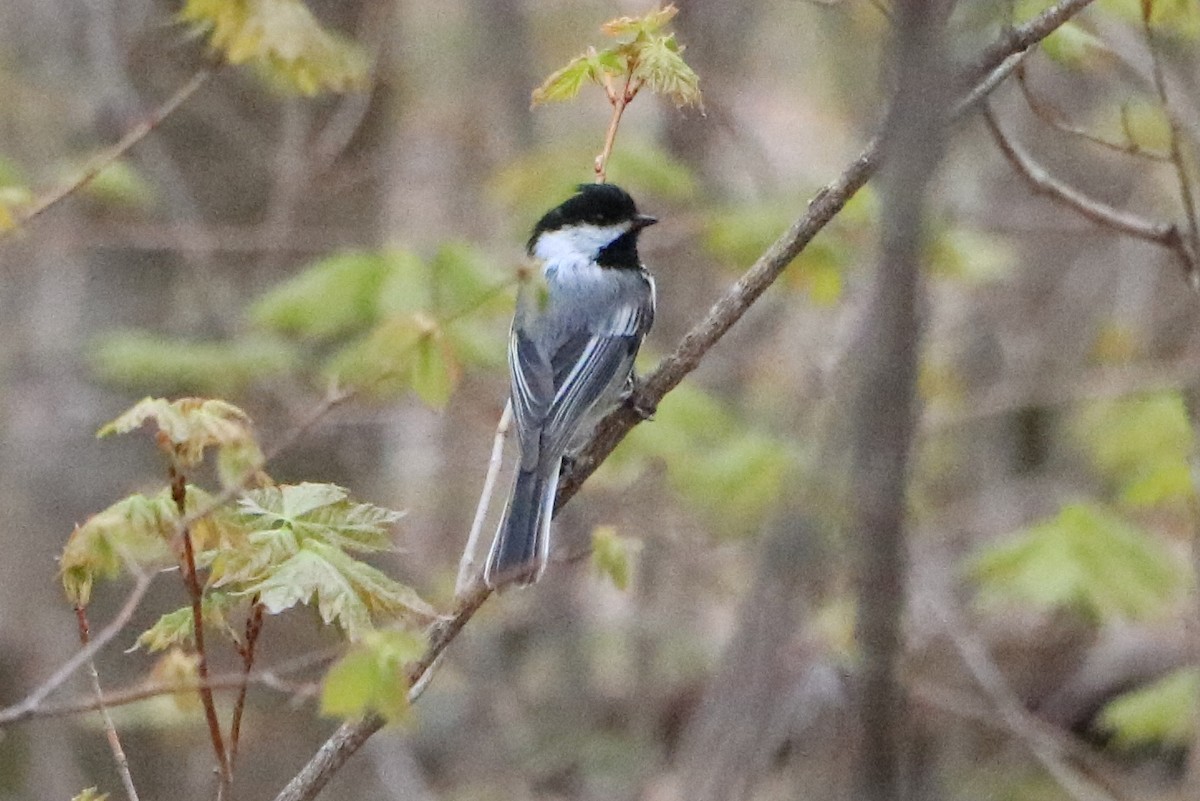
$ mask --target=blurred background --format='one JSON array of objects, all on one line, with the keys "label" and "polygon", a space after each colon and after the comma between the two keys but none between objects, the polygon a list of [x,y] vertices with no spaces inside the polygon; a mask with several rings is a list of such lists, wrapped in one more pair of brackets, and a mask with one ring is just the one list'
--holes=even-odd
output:
[{"label": "blurred background", "polygon": [[[610,112],[601,90],[588,85],[574,102],[530,109],[530,90],[589,44],[604,45],[601,22],[647,9],[635,3],[520,0],[309,0],[320,24],[353,42],[366,67],[360,91],[297,94],[266,67],[225,67],[93,184],[0,241],[0,706],[19,701],[78,647],[74,617],[57,581],[55,560],[74,526],[129,493],[162,485],[166,467],[146,434],[96,441],[96,430],[145,395],[226,397],[248,411],[268,451],[308,418],[334,376],[366,389],[304,432],[268,466],[276,481],[335,481],[361,499],[407,512],[396,530],[398,551],[371,560],[446,609],[508,387],[503,357],[516,275],[531,224],[590,174]],[[1091,224],[1027,190],[977,119],[958,124],[933,191],[920,383],[921,423],[910,490],[909,589],[902,681],[909,696],[911,784],[929,798],[1194,798],[1200,775],[1190,761],[1197,701],[1190,428],[1183,395],[1200,374],[1197,300],[1171,252]],[[459,638],[409,722],[374,737],[327,789],[328,798],[487,799],[847,798],[852,786],[856,736],[855,578],[845,457],[859,326],[875,264],[877,203],[868,185],[646,424],[639,427],[557,520],[557,560],[537,588],[493,598]],[[885,112],[886,2],[682,0],[674,29],[701,81],[705,114],[643,94],[625,115],[609,176],[662,221],[642,238],[642,256],[658,279],[659,313],[641,368],[649,369],[866,144]],[[0,6],[0,211],[60,184],[183,85],[206,63],[207,40],[166,0],[8,0]],[[1138,1],[1102,0],[1025,61],[1027,96],[1010,79],[993,99],[1002,127],[1055,175],[1102,201],[1164,223],[1185,220],[1165,112],[1154,90]],[[0,730],[0,799],[68,798],[90,784],[118,794],[120,786],[95,714],[37,719]],[[238,799],[272,797],[338,723],[316,713],[321,660],[251,690],[235,786]],[[161,697],[114,710],[142,797],[205,797],[212,783],[212,754],[198,706]],[[1188,160],[1200,133],[1200,7],[1191,0],[1157,0],[1152,31]],[[133,685],[155,668],[154,656],[122,653],[157,616],[186,602],[182,586],[166,577],[98,663],[106,689]],[[952,53],[960,60],[1050,3],[961,0],[950,19]],[[338,639],[304,611],[266,620],[258,664],[266,668],[336,651]],[[386,382],[388,332],[416,308],[433,309],[444,336],[431,368]],[[629,557],[629,585],[620,589],[585,557],[597,526]],[[111,617],[129,589],[121,582],[96,589],[94,626]],[[217,650],[214,672],[236,669],[236,655]],[[87,697],[81,676],[56,698]]]}]

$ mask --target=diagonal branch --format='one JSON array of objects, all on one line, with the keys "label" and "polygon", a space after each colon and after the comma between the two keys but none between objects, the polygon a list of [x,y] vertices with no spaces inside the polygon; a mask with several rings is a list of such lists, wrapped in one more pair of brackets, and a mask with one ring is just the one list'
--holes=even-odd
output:
[{"label": "diagonal branch", "polygon": [[1117,209],[1094,198],[1052,176],[1048,171],[1035,161],[1001,129],[992,109],[985,105],[983,117],[997,146],[1013,168],[1029,185],[1034,193],[1046,196],[1067,207],[1100,226],[1167,248],[1179,256],[1190,274],[1195,270],[1195,259],[1177,226],[1173,224],[1148,220],[1127,211]]},{"label": "diagonal branch", "polygon": [[15,231],[86,186],[106,168],[110,166],[157,128],[163,121],[173,113],[209,79],[215,70],[204,68],[197,72],[172,95],[140,122],[131,129],[115,144],[92,159],[78,176],[38,199],[19,216]]},{"label": "diagonal branch", "polygon": [[[702,358],[746,312],[802,250],[876,172],[882,160],[881,140],[876,136],[838,178],[820,190],[809,203],[806,213],[784,232],[679,343],[676,349],[636,389],[628,401],[601,421],[591,441],[560,480],[556,510],[566,503],[632,428],[645,419],[644,410],[655,408],[660,400],[696,368]],[[955,75],[956,96],[972,99],[955,107],[960,115],[974,108],[975,88],[982,83],[993,84],[992,73],[1012,68],[1009,58],[1034,46],[1093,0],[1063,0],[1023,25],[1012,28]],[[385,724],[382,718],[374,715],[342,724],[277,796],[275,801],[312,801],[351,755]],[[410,686],[419,692],[432,666],[491,593],[481,583],[461,600],[454,613],[435,627],[426,653],[409,671]]]}]

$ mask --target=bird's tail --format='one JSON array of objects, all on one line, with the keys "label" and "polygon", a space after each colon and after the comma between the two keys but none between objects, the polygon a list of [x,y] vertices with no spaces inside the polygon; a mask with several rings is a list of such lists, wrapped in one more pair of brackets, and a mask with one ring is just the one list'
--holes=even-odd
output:
[{"label": "bird's tail", "polygon": [[524,586],[537,581],[545,567],[549,549],[549,532],[561,463],[547,476],[536,468],[530,471],[518,470],[511,496],[489,553],[484,575],[485,584],[494,589],[512,582]]}]

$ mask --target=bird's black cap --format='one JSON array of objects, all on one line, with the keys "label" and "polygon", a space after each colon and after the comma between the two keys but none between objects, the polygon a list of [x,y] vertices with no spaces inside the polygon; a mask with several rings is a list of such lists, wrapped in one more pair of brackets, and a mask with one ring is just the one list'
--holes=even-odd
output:
[{"label": "bird's black cap", "polygon": [[656,219],[639,213],[631,196],[618,186],[608,183],[579,184],[576,194],[544,215],[535,226],[526,248],[531,253],[538,238],[542,233],[559,230],[572,225],[587,224],[599,226],[615,225],[634,220],[637,229],[652,224]]}]

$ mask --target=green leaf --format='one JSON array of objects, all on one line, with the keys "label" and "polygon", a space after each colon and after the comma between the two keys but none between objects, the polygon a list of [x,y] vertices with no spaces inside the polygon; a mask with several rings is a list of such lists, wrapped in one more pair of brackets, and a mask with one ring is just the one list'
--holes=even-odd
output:
[{"label": "green leaf", "polygon": [[624,74],[625,68],[618,54],[613,50],[606,50],[598,53],[592,48],[588,52],[574,58],[566,65],[553,73],[538,87],[532,92],[531,105],[536,106],[554,102],[561,102],[573,99],[587,82],[602,83],[605,75],[618,76]]},{"label": "green leaf", "polygon": [[[84,186],[83,191],[87,196],[102,203],[132,209],[142,209],[150,207],[156,200],[155,188],[126,160],[117,160],[107,165]],[[71,171],[71,178],[78,174],[78,168]]]},{"label": "green leaf", "polygon": [[327,91],[342,92],[363,88],[367,75],[368,61],[361,49],[347,40],[322,28],[304,4],[298,0],[186,0],[180,14],[182,20],[193,24],[208,34],[210,45],[221,53],[226,61],[234,65],[251,64],[259,69],[280,88],[308,95]]},{"label": "green leaf", "polygon": [[656,93],[670,98],[678,107],[689,106],[703,107],[698,77],[682,57],[683,48],[677,43],[673,34],[666,36],[654,36],[630,46],[636,49],[630,60],[634,63],[633,78],[643,80],[646,86]]},{"label": "green leaf", "polygon": [[1068,21],[1056,29],[1044,39],[1041,45],[1042,49],[1051,59],[1065,67],[1078,70],[1083,69],[1094,63],[1096,57],[1109,54],[1111,50],[1103,40],[1085,30],[1073,21]]},{"label": "green leaf", "polygon": [[158,429],[158,441],[161,447],[170,451],[180,466],[189,467],[199,464],[206,448],[232,445],[246,447],[248,443],[257,448],[249,416],[235,405],[219,399],[184,398],[173,401],[147,397],[116,419],[99,429],[97,437],[127,433],[139,428],[148,421],[153,421]]},{"label": "green leaf", "polygon": [[[194,645],[195,627],[192,607],[188,605],[160,617],[156,623],[139,636],[133,648],[142,648],[152,653],[175,647],[190,648]],[[206,630],[215,629],[223,632],[234,642],[240,642],[240,637],[228,620],[228,613],[241,602],[238,598],[219,592],[207,592],[202,599],[202,615]]]},{"label": "green leaf", "polygon": [[1161,746],[1185,747],[1191,744],[1194,737],[1195,725],[1194,712],[1200,690],[1200,673],[1194,668],[1183,668],[1172,673],[1148,686],[1120,695],[1105,705],[1099,716],[1099,723],[1114,733],[1116,743],[1122,747]]},{"label": "green leaf", "polygon": [[626,37],[636,37],[640,35],[650,35],[656,33],[668,24],[678,13],[678,8],[673,4],[669,4],[664,8],[653,10],[639,17],[632,17],[624,16],[608,21],[601,26],[601,31],[608,36],[619,38]]},{"label": "green leaf", "polygon": [[72,801],[107,801],[109,794],[99,792],[97,787],[93,786],[85,789],[73,797]]},{"label": "green leaf", "polygon": [[416,316],[410,315],[386,320],[365,336],[351,343],[334,354],[324,369],[340,384],[357,387],[378,397],[401,392],[408,387],[418,343],[424,332]]},{"label": "green leaf", "polygon": [[639,547],[641,543],[627,540],[619,536],[615,527],[609,526],[597,526],[592,533],[592,563],[598,574],[609,579],[617,589],[624,591],[629,587],[631,552]]},{"label": "green leaf", "polygon": [[60,574],[67,596],[76,605],[87,606],[95,578],[112,579],[128,565],[148,567],[169,563],[173,555],[167,543],[178,521],[177,509],[167,490],[153,497],[137,494],[124,499],[88,519],[73,531],[59,560]]},{"label": "green leaf", "polygon": [[461,378],[462,370],[452,346],[439,327],[433,326],[417,339],[411,371],[411,382],[414,392],[429,406],[435,409],[444,408]]},{"label": "green leaf", "polygon": [[316,539],[303,541],[297,552],[281,564],[272,568],[262,580],[251,584],[241,591],[240,595],[258,595],[260,602],[269,614],[278,614],[298,604],[314,605],[325,624],[337,623],[351,640],[358,640],[373,629],[373,616],[402,617],[424,623],[433,619],[437,614],[409,588],[394,581],[378,570],[349,556],[339,549]]},{"label": "green leaf", "polygon": [[1130,507],[1144,508],[1189,501],[1193,493],[1188,462],[1193,436],[1180,392],[1164,392],[1141,397],[1091,403],[1078,412],[1073,424],[1073,433],[1083,444],[1099,472],[1115,484],[1122,502]]},{"label": "green leaf", "polygon": [[393,549],[390,529],[405,513],[350,500],[348,491],[336,485],[307,483],[251,490],[238,503],[247,527],[257,531],[270,531],[286,528],[294,532],[297,542],[314,538],[339,548],[362,552],[379,552]]},{"label": "green leaf", "polygon": [[410,631],[387,630],[370,632],[330,669],[323,682],[321,702],[321,714],[349,719],[357,718],[372,712],[380,715],[391,724],[406,718],[409,708],[408,695],[409,687],[405,666],[422,656],[427,646],[424,638]]},{"label": "green leaf", "polygon": [[991,282],[1010,274],[1017,257],[1006,239],[982,231],[955,226],[943,228],[936,233],[928,249],[928,266],[932,275],[960,280],[970,285],[978,285]]},{"label": "green leaf", "polygon": [[381,316],[380,299],[385,282],[398,280],[394,273],[410,274],[421,270],[420,260],[406,252],[350,252],[333,255],[319,261],[259,299],[250,309],[249,314],[254,323],[272,330],[316,341],[326,341],[367,329],[378,322]]},{"label": "green leaf", "polygon": [[1072,504],[1064,507],[1056,516],[1034,526],[1003,543],[991,545],[973,560],[972,571],[981,587],[983,601],[1015,600],[1047,608],[1074,608],[1098,620],[1146,618],[1160,613],[1184,586],[1184,574],[1165,549],[1122,518],[1099,505]]},{"label": "green leaf", "polygon": [[196,393],[204,395],[225,395],[240,394],[253,384],[291,373],[299,366],[299,356],[293,347],[280,341],[258,337],[242,337],[230,342],[196,342],[166,339],[160,335],[143,331],[124,331],[105,335],[97,340],[90,354],[91,367],[103,381],[125,388],[162,393]]}]

